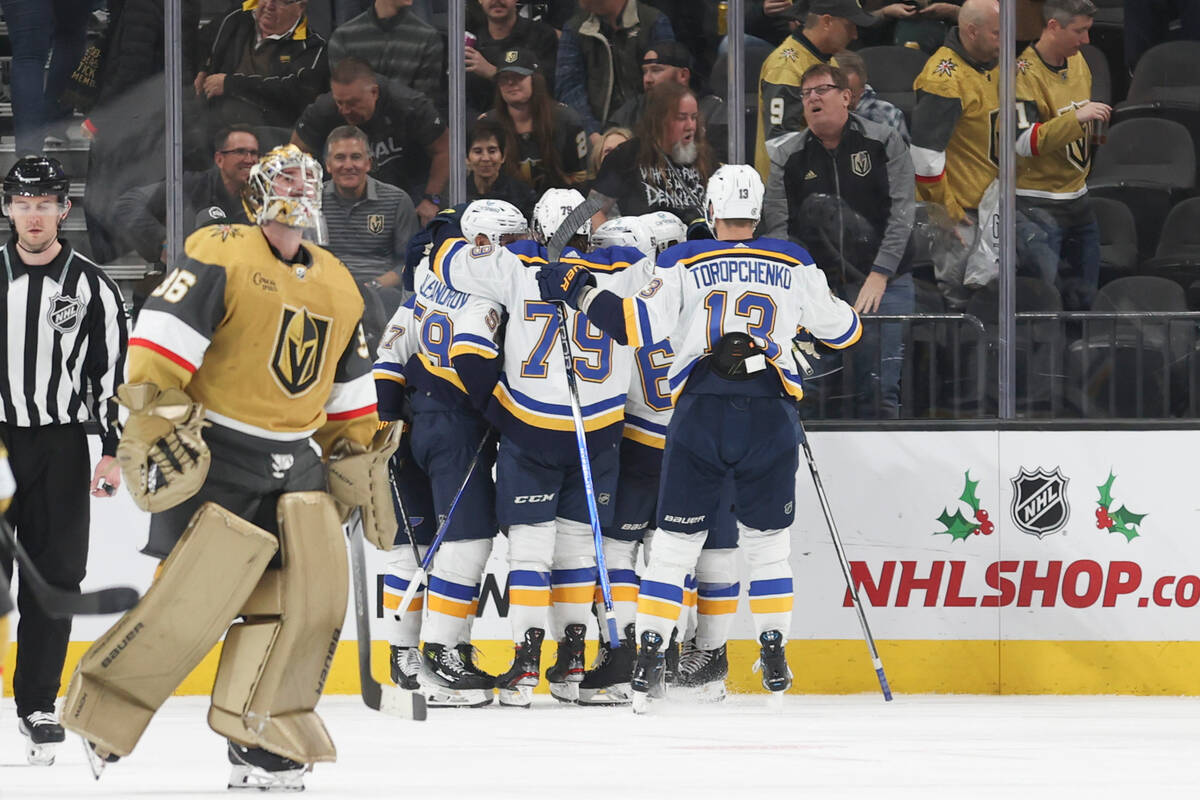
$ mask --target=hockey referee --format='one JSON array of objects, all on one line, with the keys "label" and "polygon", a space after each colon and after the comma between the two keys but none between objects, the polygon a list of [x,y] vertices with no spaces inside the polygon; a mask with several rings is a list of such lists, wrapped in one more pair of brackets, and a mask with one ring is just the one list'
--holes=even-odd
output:
[{"label": "hockey referee", "polygon": [[[18,490],[6,516],[40,573],[52,586],[76,592],[86,571],[89,531],[88,471],[91,459],[84,424],[90,417],[98,423],[103,453],[90,478],[92,496],[110,496],[120,484],[120,470],[114,456],[118,439],[115,404],[109,402],[124,374],[127,330],[121,293],[100,267],[74,250],[58,233],[70,209],[68,178],[58,160],[28,155],[18,160],[3,180],[3,210],[13,234],[1,251],[0,308],[5,312],[0,334],[0,434],[6,447]],[[54,713],[72,622],[47,616],[21,580],[17,600],[19,617],[13,686],[20,731],[27,739],[27,756],[33,764],[52,764],[54,744],[65,739]],[[13,567],[11,553],[0,558],[5,575],[11,582]]]}]

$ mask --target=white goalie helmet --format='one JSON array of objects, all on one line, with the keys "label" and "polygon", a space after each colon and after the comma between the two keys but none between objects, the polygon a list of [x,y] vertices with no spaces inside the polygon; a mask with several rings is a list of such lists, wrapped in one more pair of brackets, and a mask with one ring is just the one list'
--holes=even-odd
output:
[{"label": "white goalie helmet", "polygon": [[681,220],[675,214],[665,211],[655,211],[640,216],[639,218],[649,229],[654,242],[656,253],[661,253],[670,247],[687,240],[687,228]]},{"label": "white goalie helmet", "polygon": [[519,209],[512,204],[498,199],[480,199],[469,204],[461,217],[460,226],[464,236],[471,245],[478,244],[477,238],[481,233],[497,248],[519,239],[525,238],[528,232],[528,223]]},{"label": "white goalie helmet", "polygon": [[614,246],[624,246],[636,248],[648,257],[653,258],[655,254],[655,241],[649,228],[638,216],[623,216],[608,220],[596,228],[590,235],[589,242],[591,249]]},{"label": "white goalie helmet", "polygon": [[707,185],[705,205],[705,218],[708,225],[715,232],[715,223],[717,219],[760,220],[765,188],[758,173],[751,165],[738,164],[721,166],[710,178]]},{"label": "white goalie helmet", "polygon": [[[546,190],[533,209],[532,228],[534,238],[543,245],[547,244],[560,225],[575,208],[584,202],[584,196],[576,189],[551,188]],[[590,236],[591,224],[589,220],[575,232],[580,235]]]},{"label": "white goalie helmet", "polygon": [[248,217],[260,225],[270,221],[275,221],[290,227],[305,228],[321,228],[322,169],[317,161],[293,144],[273,148],[251,168],[247,185],[243,192]]}]

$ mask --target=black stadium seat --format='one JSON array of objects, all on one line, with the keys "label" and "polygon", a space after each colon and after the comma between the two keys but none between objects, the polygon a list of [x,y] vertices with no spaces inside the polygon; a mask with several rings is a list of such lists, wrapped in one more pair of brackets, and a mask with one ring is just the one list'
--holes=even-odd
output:
[{"label": "black stadium seat", "polygon": [[[1152,117],[1176,121],[1194,132],[1200,132],[1200,41],[1171,41],[1154,46],[1143,54],[1137,63],[1126,99],[1115,107],[1114,123],[1141,117]],[[1200,140],[1195,143],[1200,148]]]},{"label": "black stadium seat", "polygon": [[924,67],[928,57],[922,50],[897,45],[866,47],[857,52],[867,66],[869,84],[874,88],[879,98],[895,105],[903,111],[907,122],[911,127],[911,115],[915,102],[914,81]]},{"label": "black stadium seat", "polygon": [[1092,88],[1091,99],[1106,104],[1112,104],[1112,78],[1108,63],[1103,52],[1093,45],[1086,44],[1081,47],[1081,51],[1092,75]]},{"label": "black stadium seat", "polygon": [[1138,262],[1137,231],[1133,214],[1125,204],[1115,199],[1103,197],[1092,197],[1091,201],[1097,220],[1100,233],[1100,278],[1102,284],[1117,278],[1135,274]]},{"label": "black stadium seat", "polygon": [[1141,273],[1170,279],[1187,289],[1200,278],[1200,198],[1188,198],[1172,208],[1164,223],[1154,258],[1147,261],[1140,268]]}]

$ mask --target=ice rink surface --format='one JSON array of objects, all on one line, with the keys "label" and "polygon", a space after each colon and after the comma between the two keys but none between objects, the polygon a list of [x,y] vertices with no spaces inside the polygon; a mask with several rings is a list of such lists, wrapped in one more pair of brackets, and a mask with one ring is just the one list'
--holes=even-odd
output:
[{"label": "ice rink surface", "polygon": [[[1159,798],[1195,796],[1200,779],[1200,698],[1095,697],[901,696],[886,705],[879,696],[788,696],[781,714],[767,708],[763,696],[744,695],[713,706],[669,700],[654,706],[654,714],[635,718],[630,710],[566,707],[539,695],[531,709],[432,710],[426,723],[409,722],[370,712],[356,697],[330,696],[320,707],[340,752],[337,764],[320,764],[306,779],[306,797],[366,799],[379,797],[568,799],[585,798],[1019,798]],[[134,754],[109,768],[98,783],[91,778],[78,738],[69,734],[52,768],[27,766],[11,699],[0,700],[0,799],[47,800],[58,798],[163,798],[260,797],[258,792],[228,792],[224,743],[205,725],[206,699],[172,698],[154,719]]]}]

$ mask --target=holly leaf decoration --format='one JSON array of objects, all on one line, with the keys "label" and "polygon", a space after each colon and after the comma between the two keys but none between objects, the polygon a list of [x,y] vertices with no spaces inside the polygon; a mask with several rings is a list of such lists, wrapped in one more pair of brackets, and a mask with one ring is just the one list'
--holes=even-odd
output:
[{"label": "holly leaf decoration", "polygon": [[1139,535],[1136,528],[1147,515],[1145,514],[1137,514],[1128,510],[1126,507],[1122,506],[1110,515],[1115,525],[1109,528],[1109,532],[1116,532],[1120,533],[1126,537],[1127,541],[1131,541]]},{"label": "holly leaf decoration", "polygon": [[1111,488],[1115,480],[1115,476],[1110,469],[1110,474],[1108,479],[1104,484],[1097,487],[1099,494],[1099,505],[1105,508],[1111,507],[1112,499]]},{"label": "holly leaf decoration", "polygon": [[961,512],[956,510],[952,516],[947,509],[937,519],[947,530],[935,532],[934,535],[947,534],[951,536],[953,540],[965,540],[980,526],[971,522],[963,516]]},{"label": "holly leaf decoration", "polygon": [[965,486],[962,494],[959,499],[971,506],[972,510],[977,512],[980,507],[980,502],[976,494],[976,488],[980,482],[969,480],[969,469],[965,474]]}]

